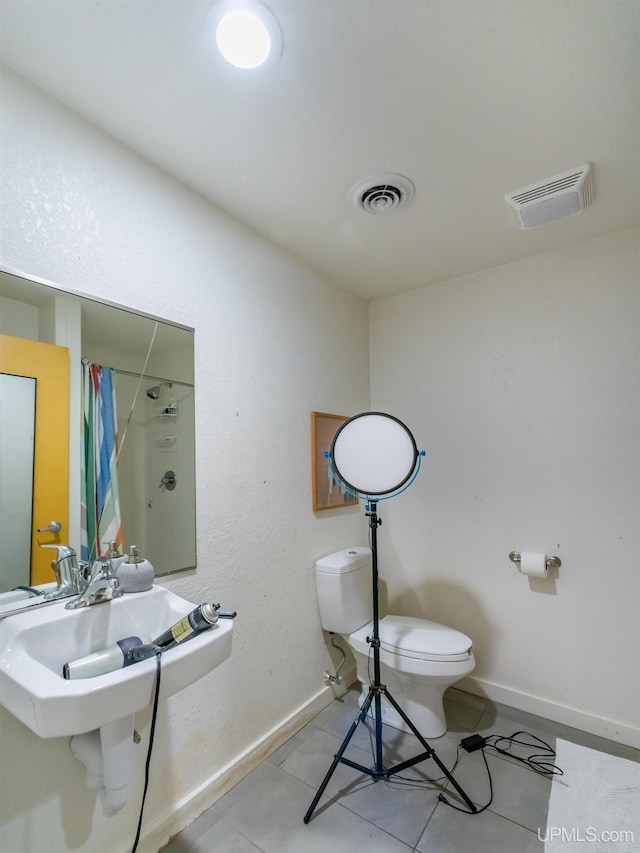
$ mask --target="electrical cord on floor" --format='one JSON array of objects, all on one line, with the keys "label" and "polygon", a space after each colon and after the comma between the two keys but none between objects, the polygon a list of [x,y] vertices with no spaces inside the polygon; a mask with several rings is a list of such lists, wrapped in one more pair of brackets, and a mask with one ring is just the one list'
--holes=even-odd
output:
[{"label": "electrical cord on floor", "polygon": [[[479,814],[488,808],[493,800],[493,784],[490,769],[486,758],[485,749],[493,749],[498,753],[523,764],[538,774],[546,776],[563,775],[563,771],[549,760],[556,757],[556,751],[548,744],[536,735],[523,731],[518,731],[509,736],[499,735],[491,735],[485,738],[477,734],[462,739],[460,746],[468,752],[482,750],[482,757],[487,771],[490,793],[489,801],[474,812],[454,805],[447,800],[441,792],[438,797],[439,801],[456,810],[466,814]],[[516,755],[510,751],[513,745],[538,749],[543,748],[542,752],[523,757]],[[519,739],[523,735],[534,739],[537,743]]]},{"label": "electrical cord on floor", "polygon": [[[462,739],[458,746],[455,761],[448,773],[453,774],[462,758],[462,751],[473,752],[481,750],[489,784],[489,801],[472,812],[468,809],[457,806],[447,800],[443,793],[438,794],[438,801],[456,810],[466,814],[479,814],[489,808],[493,801],[494,794],[492,777],[484,749],[492,749],[498,753],[523,764],[538,774],[545,776],[563,775],[563,770],[550,761],[556,754],[552,747],[536,735],[523,731],[518,731],[510,735],[490,735],[485,738],[477,734]],[[444,780],[445,776],[423,779],[397,774],[385,779],[385,784],[404,783],[401,787],[425,787]],[[525,757],[516,755],[510,750],[514,747],[526,747],[543,750]],[[536,741],[523,740],[521,736],[527,737]],[[373,743],[371,739],[371,747],[373,756]]]},{"label": "electrical cord on floor", "polygon": [[[555,750],[548,744],[536,735],[523,731],[518,731],[509,736],[491,735],[485,739],[486,746],[491,748],[498,752],[524,764],[535,772],[546,776],[563,775],[563,771],[548,760],[556,756]],[[509,748],[514,745],[535,748],[543,747],[543,752],[523,757],[513,754]],[[522,735],[530,737],[538,743],[533,743],[517,738]],[[506,741],[506,748],[497,745]]]},{"label": "electrical cord on floor", "polygon": [[140,809],[139,818],[136,835],[131,853],[135,853],[137,849],[140,837],[144,807],[149,781],[149,770],[154,738],[155,728],[157,715],[161,675],[161,656],[162,652],[159,648],[156,654],[156,678],[152,717],[150,731],[149,744],[145,766],[145,778],[142,801]]}]

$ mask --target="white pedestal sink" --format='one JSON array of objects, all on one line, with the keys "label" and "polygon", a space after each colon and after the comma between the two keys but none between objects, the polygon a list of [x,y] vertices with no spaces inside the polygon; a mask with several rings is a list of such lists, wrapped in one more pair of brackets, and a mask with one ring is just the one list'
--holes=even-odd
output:
[{"label": "white pedestal sink", "polygon": [[[112,601],[76,610],[65,610],[65,601],[15,614],[0,621],[0,703],[40,737],[72,736],[74,753],[87,765],[89,787],[101,787],[104,810],[111,815],[127,802],[134,714],[152,704],[156,677],[156,659],[152,658],[94,678],[65,680],[62,674],[64,664],[104,648],[126,637],[140,635],[156,637],[198,606],[161,587],[155,586],[147,592],[128,594]],[[225,619],[217,622],[214,627],[162,654],[160,699],[166,698],[199,679],[230,656],[233,622]]]}]

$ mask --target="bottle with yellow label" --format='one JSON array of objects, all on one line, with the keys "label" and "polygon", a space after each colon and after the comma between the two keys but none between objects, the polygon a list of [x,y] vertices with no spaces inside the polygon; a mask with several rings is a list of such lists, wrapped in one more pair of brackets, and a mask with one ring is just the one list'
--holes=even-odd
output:
[{"label": "bottle with yellow label", "polygon": [[210,628],[218,621],[218,610],[212,605],[204,602],[156,638],[153,643],[164,651],[177,645],[201,632]]}]

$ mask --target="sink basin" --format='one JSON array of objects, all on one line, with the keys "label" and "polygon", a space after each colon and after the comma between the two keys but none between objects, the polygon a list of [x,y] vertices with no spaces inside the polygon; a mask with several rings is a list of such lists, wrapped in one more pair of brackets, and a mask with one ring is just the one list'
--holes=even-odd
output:
[{"label": "sink basin", "polygon": [[[126,637],[143,634],[153,639],[195,608],[199,602],[190,602],[161,587],[155,586],[146,592],[125,595],[110,602],[75,610],[66,610],[64,601],[12,615],[0,621],[0,703],[36,734],[43,738],[78,735],[95,730],[149,707],[153,701],[156,673],[155,657],[97,677],[65,681],[62,674],[64,664],[104,648]],[[221,619],[210,629],[162,654],[160,698],[166,698],[199,679],[230,656],[233,624],[232,620]]]}]

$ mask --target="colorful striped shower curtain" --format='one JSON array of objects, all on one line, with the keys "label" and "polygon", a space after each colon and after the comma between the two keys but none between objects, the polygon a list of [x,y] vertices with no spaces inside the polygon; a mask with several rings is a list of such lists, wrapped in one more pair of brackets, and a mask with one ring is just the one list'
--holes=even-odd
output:
[{"label": "colorful striped shower curtain", "polygon": [[83,407],[82,504],[81,559],[91,562],[108,552],[110,541],[115,540],[122,545],[122,535],[116,458],[118,445],[114,371],[110,368],[92,364],[83,358]]}]

